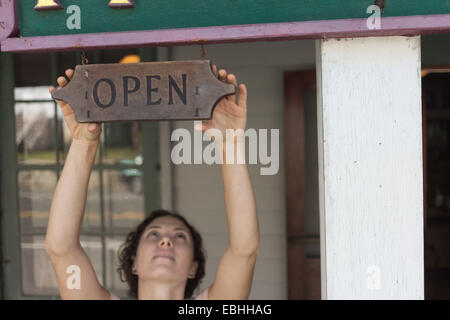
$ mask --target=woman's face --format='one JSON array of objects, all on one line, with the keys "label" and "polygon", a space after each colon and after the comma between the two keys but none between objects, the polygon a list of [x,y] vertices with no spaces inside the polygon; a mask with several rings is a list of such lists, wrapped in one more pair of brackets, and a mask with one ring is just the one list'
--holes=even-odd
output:
[{"label": "woman's face", "polygon": [[142,234],[138,247],[136,257],[134,263],[135,274],[137,274],[140,280],[154,280],[179,283],[187,281],[188,278],[194,278],[197,267],[197,263],[193,261],[194,255],[194,251],[193,240],[189,230],[184,223],[175,217],[168,216],[164,216],[155,219],[148,225]]}]

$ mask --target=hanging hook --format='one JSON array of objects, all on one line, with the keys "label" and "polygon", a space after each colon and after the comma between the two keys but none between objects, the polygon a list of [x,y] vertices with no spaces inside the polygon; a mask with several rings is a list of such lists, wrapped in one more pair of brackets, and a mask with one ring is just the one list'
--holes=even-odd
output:
[{"label": "hanging hook", "polygon": [[201,44],[201,58],[205,58],[206,53],[205,50],[204,46],[205,45]]},{"label": "hanging hook", "polygon": [[82,65],[85,65],[89,63],[87,56],[87,55],[84,49],[82,49],[81,61]]}]

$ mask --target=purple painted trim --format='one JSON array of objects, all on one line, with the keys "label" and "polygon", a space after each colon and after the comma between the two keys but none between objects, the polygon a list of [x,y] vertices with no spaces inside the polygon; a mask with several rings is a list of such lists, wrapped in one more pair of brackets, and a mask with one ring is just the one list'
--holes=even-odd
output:
[{"label": "purple painted trim", "polygon": [[114,4],[108,3],[108,6],[115,9],[119,9],[134,8],[135,6],[135,4],[133,0],[128,0],[128,4]]},{"label": "purple painted trim", "polygon": [[2,7],[0,7],[0,41],[2,41],[10,36],[14,34],[18,31],[17,23],[18,19],[17,20],[16,0],[4,0],[2,3]]},{"label": "purple painted trim", "polygon": [[433,33],[444,33],[450,31],[450,14],[434,15],[382,18],[380,30],[368,30],[366,25],[367,19],[352,19],[281,23],[195,28],[122,32],[64,35],[21,38],[10,38],[1,42],[2,51],[26,52],[63,51],[87,49],[123,48],[132,47],[155,46],[188,45],[238,42],[283,40],[300,39],[380,36],[403,35],[411,35]]}]

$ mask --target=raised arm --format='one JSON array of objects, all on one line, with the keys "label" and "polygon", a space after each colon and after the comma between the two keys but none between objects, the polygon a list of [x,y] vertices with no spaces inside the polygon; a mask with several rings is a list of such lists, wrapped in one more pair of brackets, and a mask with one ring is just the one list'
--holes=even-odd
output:
[{"label": "raised arm", "polygon": [[[62,173],[55,190],[51,207],[46,236],[46,250],[50,257],[56,275],[61,296],[64,299],[109,299],[109,293],[98,282],[93,266],[80,244],[80,233],[84,215],[88,184],[95,158],[101,132],[101,125],[96,123],[82,124],[77,122],[72,108],[66,103],[62,101],[57,101],[62,111],[66,123],[72,135],[72,142]],[[75,288],[71,285],[68,285],[68,281],[71,276],[75,276],[79,273],[80,279],[80,288]],[[57,81],[61,88],[67,84],[67,80],[63,77],[59,77]],[[65,73],[70,80],[73,75],[73,70],[69,69]],[[52,92],[56,88],[52,87],[48,90]]]},{"label": "raised arm", "polygon": [[[248,299],[251,287],[257,252],[259,247],[259,229],[254,196],[248,170],[246,164],[239,164],[235,162],[227,164],[226,146],[224,142],[216,141],[223,152],[222,174],[224,186],[225,205],[229,232],[229,243],[220,261],[214,282],[209,289],[209,299]],[[238,86],[239,96],[232,96],[223,99],[215,108],[212,120],[204,122],[201,129],[204,131],[212,128],[220,130],[225,138],[227,129],[240,130],[245,131],[247,110],[247,88],[242,84]],[[226,70],[219,70],[219,80],[237,85],[236,77],[231,74],[227,75]],[[231,139],[236,154],[238,148],[244,144],[242,135],[238,134]],[[230,136],[227,141],[230,142]]]}]

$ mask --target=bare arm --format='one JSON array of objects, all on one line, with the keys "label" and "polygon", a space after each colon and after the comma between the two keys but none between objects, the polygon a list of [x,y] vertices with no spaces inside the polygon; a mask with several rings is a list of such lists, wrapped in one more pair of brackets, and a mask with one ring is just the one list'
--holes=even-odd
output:
[{"label": "bare arm", "polygon": [[[228,246],[220,261],[214,282],[208,291],[209,299],[248,299],[251,287],[257,252],[259,248],[259,230],[255,200],[247,166],[244,164],[226,163],[226,146],[217,141],[223,150],[222,174],[224,186],[224,193],[228,227],[230,236]],[[212,120],[203,124],[202,130],[213,128],[219,129],[225,138],[227,129],[240,129],[245,130],[247,109],[246,105],[247,99],[247,90],[245,85],[239,85],[239,99],[233,96],[223,99],[215,109]],[[218,75],[220,80],[237,85],[235,75],[227,75],[226,70],[221,70]],[[234,147],[238,147],[244,143],[242,135],[235,138],[237,139],[232,139]]]},{"label": "bare arm", "polygon": [[250,293],[257,253],[259,246],[259,230],[254,197],[248,171],[246,165],[230,164],[222,164],[222,173],[224,185],[225,203],[229,233],[230,234],[228,246],[220,261],[214,283],[209,291],[209,299],[247,299]]},{"label": "bare arm", "polygon": [[[72,134],[73,140],[60,178],[57,184],[51,206],[46,236],[46,248],[55,271],[62,299],[109,299],[109,294],[99,283],[92,265],[89,259],[80,244],[80,233],[84,215],[88,184],[98,145],[101,128],[100,124],[81,124],[76,121],[73,111],[70,106],[62,101],[58,101],[67,124]],[[66,282],[72,275],[76,277],[79,270],[80,288],[74,288]],[[62,87],[68,83],[64,78],[60,77],[57,82]],[[75,266],[75,274],[67,273],[69,266]],[[73,75],[73,70],[67,70],[66,74],[70,80]],[[53,86],[50,91],[54,90]]]}]

